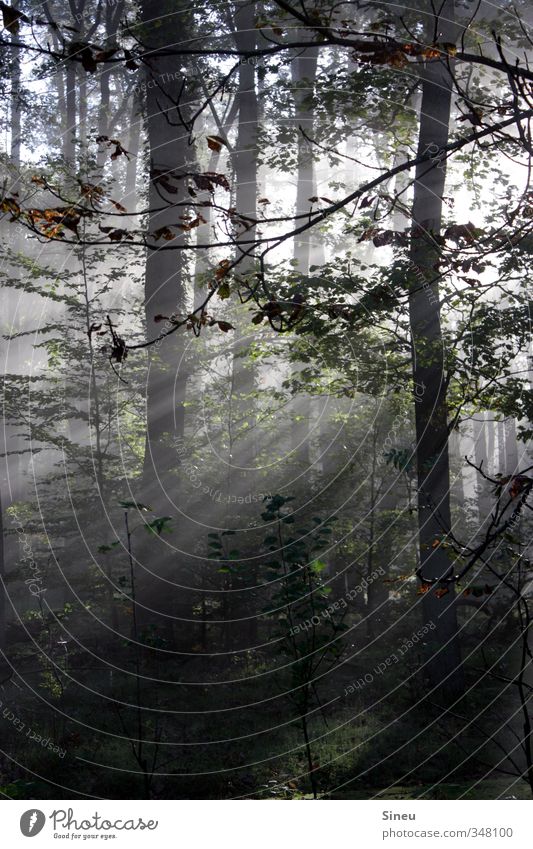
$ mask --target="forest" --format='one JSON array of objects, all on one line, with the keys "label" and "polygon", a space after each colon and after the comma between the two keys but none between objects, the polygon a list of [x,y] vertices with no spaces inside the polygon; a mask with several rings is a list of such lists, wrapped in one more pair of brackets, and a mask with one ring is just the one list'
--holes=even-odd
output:
[{"label": "forest", "polygon": [[531,358],[533,211],[533,19],[527,0],[398,0],[195,0],[15,0],[0,3],[0,164],[2,423],[0,494],[0,798],[5,799],[260,799],[264,800],[531,799],[533,795],[533,364]]}]

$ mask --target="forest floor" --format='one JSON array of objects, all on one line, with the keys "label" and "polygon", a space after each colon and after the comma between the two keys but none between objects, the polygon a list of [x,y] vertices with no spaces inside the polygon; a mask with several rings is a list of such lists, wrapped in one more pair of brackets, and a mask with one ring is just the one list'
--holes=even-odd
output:
[{"label": "forest floor", "polygon": [[479,781],[473,780],[468,783],[443,783],[436,785],[420,785],[391,787],[381,791],[377,788],[372,790],[362,787],[358,790],[337,791],[326,798],[337,800],[387,799],[391,800],[418,799],[463,799],[467,800],[486,799],[531,799],[531,791],[526,782],[510,777],[491,778]]}]

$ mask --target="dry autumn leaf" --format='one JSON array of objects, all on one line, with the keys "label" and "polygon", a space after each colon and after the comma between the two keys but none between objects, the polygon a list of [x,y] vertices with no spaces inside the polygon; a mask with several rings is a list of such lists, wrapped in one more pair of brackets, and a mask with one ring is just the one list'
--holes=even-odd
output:
[{"label": "dry autumn leaf", "polygon": [[207,142],[209,149],[215,152],[220,152],[223,146],[228,147],[228,143],[223,137],[216,135],[208,135],[207,138]]}]

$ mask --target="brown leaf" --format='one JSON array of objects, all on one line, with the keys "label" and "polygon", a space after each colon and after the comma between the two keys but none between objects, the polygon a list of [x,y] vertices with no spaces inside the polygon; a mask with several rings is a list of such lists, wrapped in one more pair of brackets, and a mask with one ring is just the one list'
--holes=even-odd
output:
[{"label": "brown leaf", "polygon": [[210,191],[212,194],[217,186],[229,191],[230,187],[229,183],[225,175],[210,171],[192,175],[197,188],[202,191]]},{"label": "brown leaf", "polygon": [[274,300],[271,300],[264,305],[263,308],[264,313],[270,318],[281,315],[281,308],[278,302]]},{"label": "brown leaf", "polygon": [[69,56],[80,60],[83,69],[89,73],[95,73],[97,69],[97,64],[91,48],[88,44],[81,42],[72,42],[69,47]]},{"label": "brown leaf", "polygon": [[96,62],[100,62],[101,63],[106,61],[116,54],[118,48],[111,48],[111,49],[100,51],[96,53],[94,57]]},{"label": "brown leaf", "polygon": [[162,238],[168,241],[175,239],[175,234],[171,231],[169,227],[164,226],[154,231],[152,235],[155,240]]},{"label": "brown leaf", "polygon": [[216,152],[220,152],[222,145],[228,147],[227,141],[220,136],[216,135],[208,135],[207,140],[208,148]]},{"label": "brown leaf", "polygon": [[523,492],[526,487],[532,483],[531,479],[524,475],[514,475],[511,480],[511,485],[509,491],[510,497],[513,499]]},{"label": "brown leaf", "polygon": [[215,278],[218,280],[222,279],[227,273],[231,265],[231,260],[223,260],[218,263],[218,267],[215,273]]},{"label": "brown leaf", "polygon": [[458,244],[462,240],[468,244],[474,244],[484,232],[482,229],[475,227],[470,221],[466,224],[457,224],[451,225],[444,231],[444,239],[450,239]]},{"label": "brown leaf", "polygon": [[12,35],[17,35],[19,31],[21,21],[27,23],[31,21],[22,13],[16,9],[4,3],[1,3],[1,8],[4,28],[8,30]]},{"label": "brown leaf", "polygon": [[137,70],[139,66],[134,60],[133,55],[128,49],[124,49],[124,54],[126,61],[124,66],[130,70]]}]

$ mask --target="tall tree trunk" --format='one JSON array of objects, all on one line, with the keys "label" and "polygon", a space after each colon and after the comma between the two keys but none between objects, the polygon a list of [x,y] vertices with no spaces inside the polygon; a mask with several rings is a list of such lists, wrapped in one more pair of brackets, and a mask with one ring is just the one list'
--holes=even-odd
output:
[{"label": "tall tree trunk", "polygon": [[129,212],[134,212],[137,207],[137,195],[136,191],[137,183],[137,173],[139,157],[141,146],[142,118],[140,113],[141,109],[138,96],[134,90],[132,96],[131,109],[129,123],[129,131],[127,149],[130,155],[126,165],[125,173],[124,190],[122,202]]},{"label": "tall tree trunk", "polygon": [[[159,314],[167,316],[186,311],[188,299],[186,258],[183,250],[164,250],[170,246],[175,249],[187,238],[173,227],[184,212],[184,207],[172,208],[171,203],[184,203],[188,198],[186,180],[172,181],[172,185],[178,188],[177,194],[167,193],[157,179],[158,174],[179,175],[186,171],[192,157],[186,128],[179,124],[176,112],[165,90],[172,96],[178,88],[176,81],[176,57],[158,57],[150,61],[150,76],[146,90],[146,113],[150,166],[149,205],[151,211],[147,228],[150,232],[170,226],[177,237],[171,242],[163,241],[161,249],[148,251],[145,278],[145,310],[148,338],[155,338],[162,328],[154,319]],[[149,367],[147,382],[147,435],[144,471],[145,482],[152,484],[156,472],[164,475],[169,465],[169,449],[174,438],[183,437],[186,376],[181,358],[184,348],[185,334],[183,330],[170,336],[161,344],[148,349]],[[175,6],[167,17],[165,27],[159,27],[163,7],[155,0],[142,0],[142,11],[150,46],[166,46],[183,41],[183,15]]]},{"label": "tall tree trunk", "polygon": [[[205,297],[206,290],[203,275],[212,270],[215,263],[210,256],[209,248],[202,250],[197,250],[195,254],[195,264],[194,277],[195,281],[194,294],[194,307],[200,305]],[[221,137],[226,138],[238,115],[239,107],[238,97],[234,97],[224,116],[219,118],[216,108],[212,105],[212,114],[215,119],[216,131]],[[196,229],[197,245],[209,245],[212,237],[213,217],[211,207],[206,207],[202,213],[204,220]],[[207,168],[209,172],[217,173],[220,167],[221,151],[212,150]],[[203,93],[207,96],[207,87]]]},{"label": "tall tree trunk", "polygon": [[[479,467],[482,465],[485,472],[488,472],[487,434],[486,429],[487,423],[484,415],[480,413],[472,422],[473,429],[474,451],[475,465]],[[491,512],[493,505],[493,501],[490,495],[488,483],[483,479],[481,475],[476,475],[476,491],[479,520],[482,524],[487,519]]]},{"label": "tall tree trunk", "polygon": [[[176,249],[187,237],[175,227],[186,212],[186,207],[172,205],[186,202],[189,198],[186,179],[173,179],[190,169],[191,153],[187,129],[180,123],[171,99],[179,89],[180,60],[169,55],[150,58],[146,91],[146,121],[150,174],[148,231],[152,233],[159,228],[171,228],[176,235],[174,240],[151,243],[162,248],[148,250],[145,273],[145,314],[148,339],[156,339],[162,328],[170,326],[154,321],[157,315],[169,316],[188,312],[187,264],[184,251]],[[177,531],[182,521],[176,506],[178,477],[172,470],[179,464],[175,441],[184,435],[187,372],[182,359],[188,340],[185,329],[181,329],[147,349],[146,406],[147,430],[140,500],[149,504],[155,513],[174,517],[173,527]],[[179,588],[178,567],[183,557],[153,534],[150,539],[136,540],[137,550],[134,554],[142,565],[136,576],[137,618],[141,628],[156,626],[169,632],[174,617],[189,610],[186,592]],[[183,44],[188,27],[188,13],[170,2],[161,4],[158,0],[143,0],[140,10],[144,24],[143,40],[153,48]],[[168,192],[158,179],[161,174],[166,175],[178,192]],[[187,622],[177,622],[177,629],[186,636]],[[182,528],[179,546],[184,551],[187,543]],[[182,639],[174,631],[173,638]]]},{"label": "tall tree trunk", "polygon": [[63,138],[63,152],[65,160],[69,169],[73,169],[75,164],[76,137],[77,133],[76,104],[76,65],[72,62],[66,62],[66,91],[65,95],[66,103],[66,116],[65,114],[66,125]]},{"label": "tall tree trunk", "polygon": [[450,459],[454,473],[454,480],[452,490],[455,497],[455,504],[459,511],[463,514],[465,507],[465,495],[462,468],[463,463],[462,440],[461,434],[459,430],[453,430],[450,435],[449,443]]},{"label": "tall tree trunk", "polygon": [[[312,205],[311,200],[317,193],[315,169],[311,144],[306,138],[313,138],[314,124],[314,110],[312,102],[316,78],[318,57],[318,48],[313,46],[298,54],[291,64],[295,119],[295,126],[298,134],[296,203],[295,208],[295,227],[301,223],[298,216],[308,213]],[[292,405],[291,438],[292,459],[297,463],[297,473],[305,473],[310,465],[310,450],[309,441],[311,410],[311,400],[308,395],[295,395]],[[313,254],[313,236],[307,232],[294,239],[294,259],[298,262],[297,269],[303,276],[308,276]],[[299,40],[306,36],[299,30],[294,36]],[[302,368],[296,364],[292,368],[297,372]]]},{"label": "tall tree trunk", "polygon": [[520,464],[519,459],[519,454],[516,435],[516,423],[514,418],[509,418],[505,420],[505,459],[506,465],[505,474],[515,474],[519,469]]},{"label": "tall tree trunk", "polygon": [[[11,75],[11,123],[10,156],[11,162],[16,170],[17,176],[21,163],[21,118],[22,114],[21,101],[21,58],[20,53],[17,49],[13,49],[11,53],[11,60],[12,64]],[[11,41],[17,43],[18,37],[12,36]],[[10,191],[16,191],[16,185],[10,187]]]},{"label": "tall tree trunk", "polygon": [[[250,523],[252,510],[256,508],[252,497],[258,485],[255,467],[258,453],[256,403],[254,395],[256,386],[256,369],[248,354],[251,337],[249,323],[244,324],[242,315],[237,315],[231,368],[228,425],[228,441],[229,449],[227,482],[228,496],[242,499],[230,518],[244,528]],[[239,68],[235,107],[238,113],[238,126],[236,143],[232,158],[234,167],[235,205],[239,219],[236,225],[236,258],[240,260],[237,273],[253,281],[256,265],[255,255],[249,244],[256,236],[258,188],[258,130],[259,112],[255,63],[243,61]],[[239,622],[231,621],[252,613],[253,601],[249,593],[227,592],[224,597],[224,630],[226,651],[239,644],[243,637],[243,625]],[[254,50],[257,43],[256,4],[247,2],[233,6],[234,38],[237,49],[241,51]],[[250,618],[247,628],[247,638],[251,644],[255,643],[257,635],[257,618]],[[227,575],[223,587],[228,590],[235,590],[233,575]],[[250,571],[251,582],[255,584],[256,568],[253,560]],[[243,542],[245,552],[247,540]]]},{"label": "tall tree trunk", "polygon": [[[317,192],[315,170],[312,147],[306,136],[312,139],[314,128],[314,111],[312,103],[317,70],[318,48],[313,46],[300,53],[291,64],[291,68],[295,116],[295,127],[298,132],[296,206],[296,216],[303,215],[309,212],[311,205],[310,200]],[[298,269],[302,275],[307,275],[309,271],[311,252],[311,237],[308,232],[294,238],[294,257],[298,262]],[[300,31],[294,35],[299,40],[304,37]],[[302,222],[297,220],[294,225],[298,226]]]},{"label": "tall tree trunk", "polygon": [[[98,136],[110,135],[113,131],[110,114],[111,110],[111,79],[113,71],[113,65],[102,66],[99,72],[100,91],[98,121]],[[105,3],[105,26],[106,44],[110,46],[116,46],[119,23],[124,10],[124,4],[123,0],[112,3]],[[101,148],[98,155],[99,166],[103,165],[106,158],[105,148]]]},{"label": "tall tree trunk", "polygon": [[[233,158],[235,171],[236,194],[235,203],[238,214],[245,217],[245,223],[238,224],[237,243],[237,256],[244,256],[238,267],[239,274],[251,276],[255,269],[255,256],[249,252],[249,241],[254,239],[256,234],[258,153],[257,137],[258,129],[258,107],[255,64],[249,62],[242,62],[239,69],[238,88],[236,95],[238,108],[238,134]],[[232,404],[237,420],[241,425],[241,434],[235,445],[236,457],[231,458],[231,463],[234,468],[233,482],[239,491],[249,490],[254,480],[252,469],[255,463],[256,451],[255,414],[253,394],[255,387],[255,371],[248,357],[242,355],[248,349],[249,340],[239,330],[235,342],[233,364],[233,397]],[[256,8],[254,3],[236,6],[234,15],[235,27],[234,35],[237,49],[243,51],[255,49],[257,37],[255,16]]]},{"label": "tall tree trunk", "polygon": [[484,424],[486,435],[487,453],[486,470],[489,474],[493,474],[496,470],[495,445],[495,426],[493,414],[490,411],[485,413],[484,420]]},{"label": "tall tree trunk", "polygon": [[[430,164],[426,162],[417,167],[415,178],[410,256],[412,270],[409,300],[413,370],[416,398],[415,408],[417,455],[420,575],[433,581],[450,575],[450,563],[446,550],[439,543],[451,527],[449,480],[448,417],[438,282],[435,269],[440,253],[437,237],[441,229],[443,199],[446,171],[444,159],[437,159]],[[462,688],[461,659],[457,630],[455,587],[451,584],[447,595],[438,597],[434,588],[424,595],[423,608],[425,622],[434,622],[433,641],[429,646],[428,671],[432,685],[442,687],[442,693],[451,696]],[[448,139],[453,80],[445,62],[427,63],[422,73],[422,97],[418,146],[418,155],[437,152],[446,146]],[[457,33],[453,0],[447,0],[440,9],[438,41],[455,43]]]},{"label": "tall tree trunk", "polygon": [[[9,156],[14,175],[9,186],[9,192],[14,193],[20,190],[21,174],[22,121],[23,108],[21,86],[21,51],[15,48],[10,52],[11,68],[10,125],[10,139]],[[4,424],[6,449],[8,444],[12,453],[6,458],[11,484],[11,490],[14,500],[22,495],[23,489],[22,479],[23,475],[23,452],[27,447],[27,443],[20,433],[20,429],[7,422]],[[6,289],[3,294],[4,302],[4,320],[9,321],[10,332],[26,330],[26,313],[24,299],[20,300],[20,294],[15,290]],[[4,242],[12,249],[14,256],[13,262],[9,263],[9,275],[14,280],[21,280],[24,273],[16,255],[24,252],[24,240],[21,227],[8,229],[4,236]],[[24,337],[17,336],[8,342],[6,350],[4,371],[19,372],[24,370],[23,364],[27,354]],[[19,40],[18,36],[12,36],[10,40],[15,43]]]},{"label": "tall tree trunk", "polygon": [[4,519],[2,493],[0,488],[0,649],[3,650],[6,644],[6,599],[7,595],[5,559],[5,542]]}]

